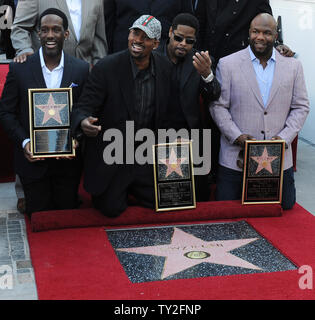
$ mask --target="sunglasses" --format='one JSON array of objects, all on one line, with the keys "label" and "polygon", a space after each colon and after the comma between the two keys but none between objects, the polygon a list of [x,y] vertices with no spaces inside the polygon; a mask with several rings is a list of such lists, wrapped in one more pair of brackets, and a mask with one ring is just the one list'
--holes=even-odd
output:
[{"label": "sunglasses", "polygon": [[196,39],[191,38],[187,38],[177,35],[173,32],[173,36],[175,41],[178,42],[182,42],[184,39],[186,42],[186,44],[191,45],[195,44],[196,40]]}]

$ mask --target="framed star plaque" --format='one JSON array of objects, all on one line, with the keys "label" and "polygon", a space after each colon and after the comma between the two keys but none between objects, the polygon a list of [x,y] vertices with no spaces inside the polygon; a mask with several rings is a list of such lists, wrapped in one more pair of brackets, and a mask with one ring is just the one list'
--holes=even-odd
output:
[{"label": "framed star plaque", "polygon": [[285,146],[285,141],[281,140],[257,140],[253,141],[245,141],[244,164],[243,181],[242,200],[242,204],[277,203],[281,203],[282,197],[283,170]]},{"label": "framed star plaque", "polygon": [[70,133],[70,115],[72,107],[72,88],[61,88],[59,89],[28,89],[29,101],[30,140],[30,148],[34,158],[53,158],[65,156],[70,157],[75,157],[75,150],[73,147],[73,140]]},{"label": "framed star plaque", "polygon": [[155,189],[155,208],[157,212],[166,211],[188,209],[196,208],[195,188],[193,171],[192,148],[191,142],[175,142],[177,143],[159,144],[153,146],[154,181]]}]

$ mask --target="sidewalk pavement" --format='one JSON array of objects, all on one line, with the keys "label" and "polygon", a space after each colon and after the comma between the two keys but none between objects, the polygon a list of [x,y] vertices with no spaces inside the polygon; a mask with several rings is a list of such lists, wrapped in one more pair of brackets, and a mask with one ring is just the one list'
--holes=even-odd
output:
[{"label": "sidewalk pavement", "polygon": [[[24,216],[15,210],[2,210],[0,212],[0,300],[37,300],[37,294],[33,269],[31,262],[25,226]],[[0,194],[2,194],[3,188],[9,189],[12,188],[11,184],[0,184]],[[8,199],[1,198],[1,208],[5,202],[7,204],[11,201]]]}]

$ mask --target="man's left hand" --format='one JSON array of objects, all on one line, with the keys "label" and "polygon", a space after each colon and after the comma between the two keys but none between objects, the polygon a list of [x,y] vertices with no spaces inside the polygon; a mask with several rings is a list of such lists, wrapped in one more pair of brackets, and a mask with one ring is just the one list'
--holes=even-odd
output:
[{"label": "man's left hand", "polygon": [[[76,158],[73,156],[59,156],[61,157],[56,157],[56,160],[72,160]],[[75,139],[73,139],[73,148],[76,149],[79,147],[79,142]]]},{"label": "man's left hand", "polygon": [[[284,140],[279,136],[274,136],[270,139],[273,140]],[[285,145],[285,149],[288,149],[288,146],[286,142]]]},{"label": "man's left hand", "polygon": [[284,45],[278,45],[276,48],[278,52],[282,55],[286,57],[293,57],[295,54],[296,53],[292,51],[288,46]]},{"label": "man's left hand", "polygon": [[284,140],[279,136],[274,136],[270,139],[273,140]]},{"label": "man's left hand", "polygon": [[198,51],[193,57],[193,64],[196,69],[200,75],[206,78],[211,74],[211,70],[212,62],[208,51],[202,51],[199,53]]}]

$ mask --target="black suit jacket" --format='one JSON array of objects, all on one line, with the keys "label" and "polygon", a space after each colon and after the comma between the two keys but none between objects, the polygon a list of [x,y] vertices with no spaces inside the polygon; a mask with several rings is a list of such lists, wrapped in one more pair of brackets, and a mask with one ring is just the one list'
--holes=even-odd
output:
[{"label": "black suit jacket", "polygon": [[[218,0],[199,0],[197,8],[195,13],[200,23],[200,29],[197,47],[203,50],[209,50],[210,54],[218,61],[220,58],[245,48],[248,44],[249,31],[250,23],[255,16],[260,13],[266,13],[273,14],[268,0],[244,0],[240,1]],[[222,1],[226,1],[223,5]]]},{"label": "black suit jacket", "polygon": [[[211,101],[217,100],[220,96],[221,92],[221,87],[215,76],[211,83],[206,83],[201,77],[193,65],[193,57],[196,52],[197,51],[193,49],[185,58],[182,63],[182,67],[179,86],[179,94],[180,104],[183,114],[188,125],[188,129],[200,129],[205,127],[205,120],[202,116],[202,111],[200,101],[200,96],[202,96],[205,107]],[[166,55],[166,44],[159,48],[159,54]],[[164,123],[167,123],[167,128],[173,128],[172,123],[168,123],[167,118]],[[171,95],[174,95],[173,91]],[[178,130],[179,128],[174,128]]]},{"label": "black suit jacket", "polygon": [[[8,135],[13,141],[15,145],[15,169],[17,174],[23,177],[25,182],[28,179],[34,179],[42,177],[49,168],[49,162],[58,160],[47,160],[30,163],[25,157],[23,151],[22,144],[24,140],[30,137],[29,132],[29,112],[28,89],[33,88],[46,88],[46,86],[41,67],[40,62],[39,52],[28,57],[27,61],[21,64],[17,63],[11,63],[0,102],[0,120],[1,124]],[[61,87],[69,87],[73,82],[79,86],[73,88],[73,102],[77,101],[80,95],[86,79],[89,73],[89,65],[83,61],[65,54],[64,55],[64,70]],[[63,165],[72,168],[76,162],[67,160],[59,160],[61,167]]]},{"label": "black suit jacket", "polygon": [[[93,195],[99,195],[105,191],[117,170],[125,170],[127,166],[123,164],[117,164],[109,165],[103,162],[103,153],[106,147],[111,142],[103,141],[103,136],[105,131],[112,128],[117,129],[121,132],[123,139],[122,149],[125,154],[126,147],[126,121],[135,119],[134,109],[135,99],[135,90],[129,51],[125,50],[108,56],[100,60],[93,68],[81,97],[76,105],[72,114],[72,129],[75,135],[80,131],[80,125],[81,121],[89,116],[93,116],[99,119],[98,123],[102,128],[101,132],[94,138],[86,138],[85,149],[85,163],[84,167],[85,173],[84,185],[86,190]],[[155,65],[155,106],[156,110],[155,121],[155,129],[162,127],[163,115],[166,111],[169,94],[170,84],[170,64],[166,58],[154,53],[151,57]],[[120,178],[124,179],[123,173]]]}]

